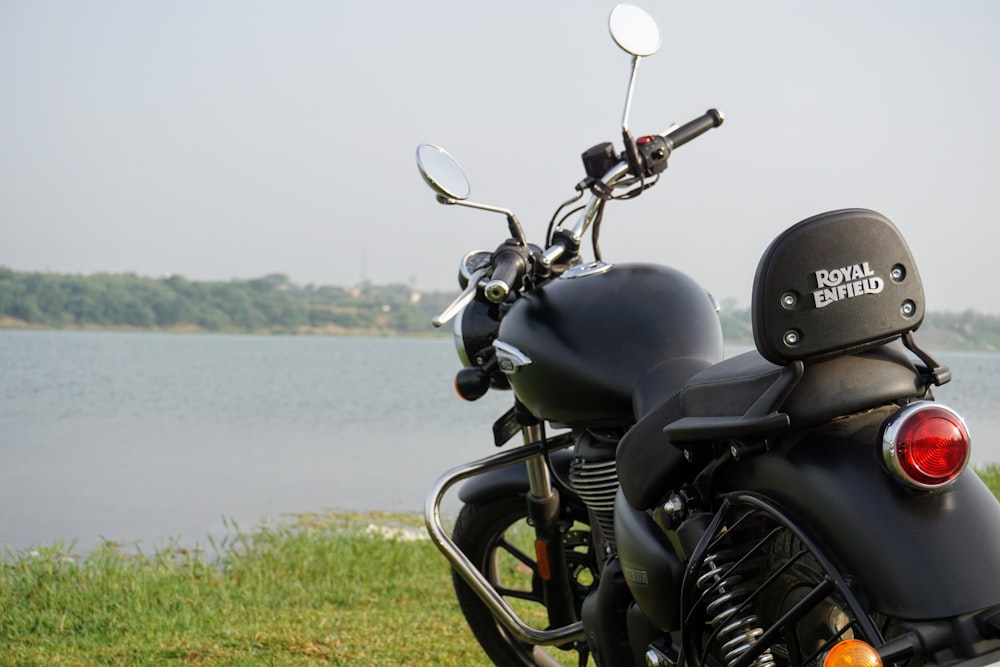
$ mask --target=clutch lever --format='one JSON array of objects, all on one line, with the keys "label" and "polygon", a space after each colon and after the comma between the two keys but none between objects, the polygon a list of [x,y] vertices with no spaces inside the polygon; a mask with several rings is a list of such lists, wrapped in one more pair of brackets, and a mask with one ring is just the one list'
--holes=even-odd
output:
[{"label": "clutch lever", "polygon": [[432,319],[432,324],[436,327],[441,327],[452,319],[474,299],[478,289],[480,281],[485,277],[486,271],[485,267],[476,271],[471,275],[466,288],[443,312],[436,317]]}]

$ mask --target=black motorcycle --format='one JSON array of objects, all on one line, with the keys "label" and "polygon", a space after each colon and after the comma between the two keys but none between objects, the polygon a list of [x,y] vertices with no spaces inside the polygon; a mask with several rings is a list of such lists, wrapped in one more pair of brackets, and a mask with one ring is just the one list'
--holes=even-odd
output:
[{"label": "black motorcycle", "polygon": [[[664,266],[604,262],[598,240],[607,203],[638,196],[657,183],[672,152],[724,121],[716,110],[664,133],[633,137],[627,121],[638,61],[656,51],[661,39],[653,19],[636,7],[621,5],[610,14],[611,36],[633,59],[622,127],[623,152],[604,142],[582,153],[586,176],[552,218],[542,246],[530,244],[514,213],[468,201],[469,182],[447,152],[426,144],[416,151],[420,172],[442,202],[506,215],[510,237],[493,251],[470,252],[460,264],[461,295],[434,323],[439,326],[453,318],[456,346],[464,367],[455,378],[459,394],[473,401],[492,389],[513,389],[514,406],[492,426],[498,448],[519,434],[523,444],[446,472],[430,492],[425,510],[428,532],[454,568],[456,596],[475,636],[497,665],[569,664],[742,667],[755,666],[1000,665],[1000,505],[974,472],[966,471],[971,439],[961,416],[933,399],[932,388],[950,380],[949,371],[918,345],[914,335],[924,317],[924,296],[916,264],[898,228],[874,210],[848,209],[819,214],[788,228],[765,250],[754,278],[751,308],[755,350],[725,359],[717,304],[692,278]],[[440,517],[442,498],[457,483],[463,505],[449,537]],[[588,231],[594,259],[582,259]]]}]

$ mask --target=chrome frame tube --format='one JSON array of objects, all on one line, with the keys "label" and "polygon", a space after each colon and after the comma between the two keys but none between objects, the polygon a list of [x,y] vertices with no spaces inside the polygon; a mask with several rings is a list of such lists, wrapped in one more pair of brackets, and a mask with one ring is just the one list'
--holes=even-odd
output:
[{"label": "chrome frame tube", "polygon": [[[557,645],[584,638],[583,622],[576,622],[564,627],[545,630],[527,625],[485,577],[465,555],[448,535],[441,521],[440,508],[443,498],[449,489],[457,483],[468,478],[522,462],[529,462],[529,471],[532,467],[531,460],[538,460],[544,468],[543,451],[538,440],[521,447],[452,468],[437,480],[428,494],[425,504],[424,515],[426,528],[432,540],[447,558],[456,571],[483,601],[497,619],[516,639],[533,645],[546,646]],[[525,431],[526,439],[530,431]]]}]

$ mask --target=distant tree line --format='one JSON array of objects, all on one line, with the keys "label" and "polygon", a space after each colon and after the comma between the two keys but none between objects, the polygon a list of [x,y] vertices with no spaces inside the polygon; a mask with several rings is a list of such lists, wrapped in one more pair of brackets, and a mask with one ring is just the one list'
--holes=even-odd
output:
[{"label": "distant tree line", "polygon": [[[18,272],[0,266],[0,327],[27,326],[53,328],[119,328],[237,332],[404,334],[440,333],[429,322],[457,296],[457,292],[417,292],[404,285],[376,286],[368,283],[347,287],[296,285],[281,273],[256,279],[221,282],[190,281],[180,276],[153,278],[127,274],[98,274],[90,276]],[[927,348],[1000,350],[1000,317],[967,311],[960,313],[928,313],[917,337]],[[725,341],[737,345],[753,345],[750,312],[731,301],[724,302],[720,315]]]},{"label": "distant tree line", "polygon": [[[942,312],[926,312],[924,320],[916,335],[921,346],[929,350],[975,350],[1000,351],[1000,316],[993,314],[984,314],[969,310],[960,313]],[[720,315],[725,341],[734,344],[753,345],[752,318],[749,309],[738,307],[733,300],[725,300]]]},{"label": "distant tree line", "polygon": [[429,320],[454,297],[448,294],[418,294],[403,285],[334,287],[298,286],[279,273],[257,279],[220,282],[191,281],[179,276],[153,278],[127,274],[70,275],[16,272],[0,266],[0,324],[7,327],[20,325],[57,328],[120,328],[248,332],[393,333],[428,333],[434,330]]}]

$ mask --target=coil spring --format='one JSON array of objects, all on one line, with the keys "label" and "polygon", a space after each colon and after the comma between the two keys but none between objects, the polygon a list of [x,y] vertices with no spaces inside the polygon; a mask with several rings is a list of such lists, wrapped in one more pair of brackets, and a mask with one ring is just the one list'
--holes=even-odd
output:
[{"label": "coil spring", "polygon": [[[748,650],[763,632],[758,617],[747,609],[740,609],[749,592],[743,585],[745,577],[726,559],[732,555],[728,550],[705,555],[702,571],[696,582],[699,589],[707,592],[710,599],[706,607],[712,627],[716,634],[722,655],[727,665],[732,666],[740,656]],[[776,663],[770,649],[766,649],[752,663],[754,667],[771,667]]]}]

